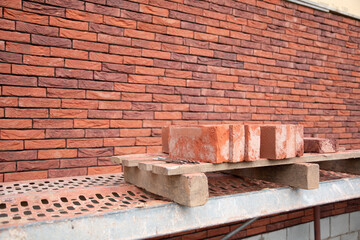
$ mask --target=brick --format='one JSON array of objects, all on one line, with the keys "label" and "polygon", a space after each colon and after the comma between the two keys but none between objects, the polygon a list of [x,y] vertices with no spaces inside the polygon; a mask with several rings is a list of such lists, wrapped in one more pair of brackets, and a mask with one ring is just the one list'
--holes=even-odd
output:
[{"label": "brick", "polygon": [[89,42],[77,40],[73,40],[73,48],[75,49],[79,49],[93,51],[108,52],[109,47],[108,44],[101,43]]},{"label": "brick", "polygon": [[43,130],[1,130],[0,135],[1,135],[1,139],[37,139],[44,138],[45,136],[45,131]]},{"label": "brick", "polygon": [[101,167],[90,167],[88,170],[88,174],[91,175],[98,174],[102,174],[117,173],[122,172],[122,166],[105,166]]},{"label": "brick", "polygon": [[109,126],[109,120],[102,120],[84,119],[74,119],[74,128],[108,128]]},{"label": "brick", "polygon": [[123,118],[126,119],[153,119],[153,112],[147,111],[124,111],[123,114]]},{"label": "brick", "polygon": [[337,143],[336,139],[316,138],[304,138],[304,152],[307,153],[332,153],[337,151]]},{"label": "brick", "polygon": [[65,140],[63,139],[56,139],[54,140],[25,140],[25,149],[44,149],[49,148],[50,145],[51,147],[52,148],[65,148]]},{"label": "brick", "polygon": [[10,173],[5,173],[4,178],[4,182],[17,181],[31,180],[38,179],[42,179],[47,178],[47,171],[32,171],[28,172],[24,172]]},{"label": "brick", "polygon": [[8,118],[47,118],[48,116],[48,109],[22,109],[10,108],[6,108],[5,111],[5,117]]},{"label": "brick", "polygon": [[122,113],[121,111],[117,111],[101,110],[89,110],[88,114],[88,118],[100,118],[105,119],[103,118],[110,119],[121,119],[122,117]]},{"label": "brick", "polygon": [[113,156],[113,148],[82,148],[84,149],[79,149],[79,157],[100,157],[109,156]]},{"label": "brick", "polygon": [[56,99],[40,98],[20,98],[19,101],[19,107],[28,107],[51,108],[59,108],[60,106],[60,99]]},{"label": "brick", "polygon": [[115,147],[114,152],[115,155],[120,155],[137,154],[144,153],[146,152],[146,148],[144,147]]},{"label": "brick", "polygon": [[67,142],[67,148],[76,148],[93,147],[102,147],[103,145],[103,139],[100,139],[93,138],[89,139],[68,139]]},{"label": "brick", "polygon": [[91,41],[95,41],[97,40],[97,36],[96,33],[82,31],[67,29],[61,28],[60,31],[60,37],[75,39],[86,40]]},{"label": "brick", "polygon": [[30,119],[0,119],[0,128],[7,129],[14,129],[21,128],[19,129],[31,128],[32,126],[32,120]]},{"label": "brick", "polygon": [[78,84],[78,81],[76,80],[68,79],[52,78],[40,77],[38,81],[38,86],[46,87],[50,87],[73,88],[77,88]]},{"label": "brick", "polygon": [[64,177],[79,176],[86,175],[87,173],[87,169],[85,168],[71,168],[69,169],[52,169],[48,171],[49,178],[57,178]]},{"label": "brick", "polygon": [[68,18],[83,21],[87,21],[91,22],[102,23],[103,21],[103,16],[99,14],[90,13],[77,10],[71,9],[66,9],[66,18]]},{"label": "brick", "polygon": [[155,112],[155,117],[153,118],[158,119],[181,119],[182,117],[182,116],[181,112]]},{"label": "brick", "polygon": [[96,91],[92,91],[88,90],[86,93],[86,98],[91,99],[96,99],[113,100],[120,100],[120,93],[118,92],[114,92]]},{"label": "brick", "polygon": [[48,160],[46,161],[19,161],[17,164],[17,171],[21,171],[38,170],[47,170],[53,168],[58,168],[59,166],[59,160]]},{"label": "brick", "polygon": [[0,6],[6,7],[9,8],[21,9],[22,5],[21,7],[21,3],[22,1],[20,0],[4,0],[0,2]]},{"label": "brick", "polygon": [[50,159],[67,158],[72,158],[77,157],[77,150],[75,149],[57,149],[55,150],[39,150],[38,153],[38,158],[41,159]]},{"label": "brick", "polygon": [[26,151],[11,151],[9,152],[3,151],[0,156],[0,160],[5,161],[15,161],[28,160],[32,160],[37,159],[37,151],[33,150],[28,150]]},{"label": "brick", "polygon": [[19,20],[19,21],[35,23],[35,24],[46,25],[48,24],[48,16],[40,15],[32,13],[26,12],[10,9],[6,8],[8,9],[4,9],[4,17],[8,19]]},{"label": "brick", "polygon": [[21,65],[22,61],[22,57],[21,54],[12,53],[6,52],[0,52],[0,61],[10,63],[20,63]]},{"label": "brick", "polygon": [[142,121],[140,120],[110,120],[110,124],[111,128],[141,128],[142,126]]},{"label": "brick", "polygon": [[86,70],[68,69],[60,68],[56,68],[56,77],[71,78],[89,79],[92,79],[93,77],[93,72],[91,71]]},{"label": "brick", "polygon": [[68,129],[64,130],[58,129],[47,129],[46,132],[46,138],[80,138],[85,137],[85,131],[81,129]]},{"label": "brick", "polygon": [[259,160],[260,158],[260,136],[261,132],[260,127],[259,125],[245,125],[245,161],[252,161]]},{"label": "brick", "polygon": [[94,137],[103,138],[118,137],[120,136],[119,129],[87,129],[86,128],[85,137],[90,138]]},{"label": "brick", "polygon": [[26,75],[48,76],[54,76],[54,68],[46,67],[42,67],[23,65],[12,65],[12,72],[13,74]]},{"label": "brick", "polygon": [[131,103],[129,102],[122,102],[104,101],[100,101],[99,104],[99,109],[109,109],[120,110],[131,109]]},{"label": "brick", "polygon": [[[127,76],[126,74],[118,73],[100,72],[95,72],[94,75],[94,79],[96,80],[100,80],[116,82],[126,82],[127,80]],[[115,88],[115,90],[117,90],[116,87]],[[117,86],[116,84],[114,85]]]},{"label": "brick", "polygon": [[67,19],[56,17],[50,16],[50,20],[49,25],[53,26],[69,28],[74,29],[87,31],[89,27],[89,24],[86,22],[74,21]]},{"label": "brick", "polygon": [[48,46],[61,47],[70,48],[71,46],[71,40],[62,38],[45,36],[36,35],[32,34],[31,38],[31,42],[34,44]]},{"label": "brick", "polygon": [[23,63],[31,65],[49,66],[58,67],[63,67],[64,65],[64,59],[62,58],[56,58],[40,57],[36,56],[24,55],[23,58]]},{"label": "brick", "polygon": [[79,60],[65,59],[65,67],[81,69],[94,70],[101,70],[101,63],[97,62],[89,61]]},{"label": "brick", "polygon": [[113,83],[109,82],[96,81],[84,80],[79,80],[79,88],[87,89],[100,90],[113,90]]},{"label": "brick", "polygon": [[108,54],[100,53],[90,52],[89,59],[92,60],[97,61],[104,62],[121,63],[119,64],[123,63],[123,56]]},{"label": "brick", "polygon": [[97,109],[98,105],[98,102],[94,100],[81,100],[67,99],[63,99],[62,102],[62,108],[68,108],[85,109]]},{"label": "brick", "polygon": [[74,159],[61,159],[60,162],[60,168],[71,168],[82,167],[93,166],[97,165],[97,159],[95,158],[78,158]]},{"label": "brick", "polygon": [[22,53],[27,54],[35,55],[48,56],[50,52],[50,48],[49,47],[37,46],[33,45],[16,43],[12,42],[7,42],[6,46],[6,50],[12,52]]},{"label": "brick", "polygon": [[39,97],[45,97],[46,95],[46,89],[44,88],[36,88],[20,87],[16,87],[4,86],[3,89],[3,95],[14,96],[20,96]]},{"label": "brick", "polygon": [[53,98],[59,97],[64,99],[67,98],[84,98],[85,96],[85,91],[83,90],[64,89],[49,88],[47,88],[47,97],[55,97]]},{"label": "brick", "polygon": [[0,150],[8,150],[6,151],[13,150],[22,150],[24,149],[23,142],[24,141],[20,141],[4,140],[0,140]]},{"label": "brick", "polygon": [[33,122],[33,128],[47,128],[45,129],[52,128],[73,128],[73,120],[54,119],[34,119]]},{"label": "brick", "polygon": [[22,42],[30,42],[30,34],[14,32],[12,32],[0,30],[0,39],[5,40],[15,41]]},{"label": "brick", "polygon": [[245,138],[243,125],[216,125],[210,126],[202,125],[204,126],[184,127],[170,127],[169,140],[169,153],[171,158],[215,163],[228,162],[238,162],[244,160],[244,142]]},{"label": "brick", "polygon": [[161,138],[157,137],[137,137],[136,140],[135,144],[138,145],[147,145],[145,146],[152,145],[161,145]]},{"label": "brick", "polygon": [[122,65],[118,64],[106,63],[102,63],[103,68],[101,69],[104,71],[114,72],[127,73],[134,73],[135,71],[135,66]]},{"label": "brick", "polygon": [[46,26],[43,26],[35,24],[20,22],[19,21],[16,25],[16,30],[21,32],[25,32],[29,33],[38,34],[49,36],[54,36],[54,37],[58,36],[58,28]]},{"label": "brick", "polygon": [[135,138],[105,138],[104,141],[104,146],[131,146],[135,145]]},{"label": "brick", "polygon": [[11,64],[0,63],[0,73],[9,73],[7,74],[11,73]]},{"label": "brick", "polygon": [[118,27],[111,26],[99,24],[94,23],[90,23],[89,28],[89,30],[98,33],[102,33],[115,36],[122,36],[123,34],[123,29]]},{"label": "brick", "polygon": [[[173,19],[169,18],[153,16],[153,21],[151,21],[155,24],[167,26],[180,28],[180,20]],[[150,5],[149,7],[151,7]]]},{"label": "brick", "polygon": [[155,34],[153,33],[142,31],[130,29],[125,29],[124,32],[124,36],[132,38],[137,38],[149,40],[154,40],[155,38]]}]

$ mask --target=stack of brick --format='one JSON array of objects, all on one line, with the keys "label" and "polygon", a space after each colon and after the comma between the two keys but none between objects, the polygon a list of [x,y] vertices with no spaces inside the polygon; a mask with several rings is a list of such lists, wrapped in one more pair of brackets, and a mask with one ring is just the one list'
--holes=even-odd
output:
[{"label": "stack of brick", "polygon": [[192,126],[173,126],[163,129],[163,152],[169,152],[170,158],[215,163],[230,162],[253,161],[263,158],[274,159],[284,159],[303,155],[304,150],[303,141],[303,127],[299,125],[257,125],[253,124],[249,125],[235,124],[229,125],[214,125]]}]

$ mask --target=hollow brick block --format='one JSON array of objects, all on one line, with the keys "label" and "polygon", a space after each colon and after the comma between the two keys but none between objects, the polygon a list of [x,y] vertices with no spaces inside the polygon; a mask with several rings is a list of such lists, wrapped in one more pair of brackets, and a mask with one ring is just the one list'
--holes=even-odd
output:
[{"label": "hollow brick block", "polygon": [[190,160],[215,163],[230,162],[238,162],[244,160],[244,135],[244,125],[205,125],[203,126],[174,126],[170,127],[169,136],[169,152],[170,158],[177,159]]},{"label": "hollow brick block", "polygon": [[337,142],[335,139],[317,138],[304,138],[304,152],[307,153],[332,153],[337,151]]}]

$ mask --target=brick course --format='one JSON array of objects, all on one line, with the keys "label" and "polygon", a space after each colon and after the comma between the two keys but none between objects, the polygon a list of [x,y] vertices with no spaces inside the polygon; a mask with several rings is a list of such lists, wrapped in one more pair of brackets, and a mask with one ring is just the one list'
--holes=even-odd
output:
[{"label": "brick course", "polygon": [[171,124],[268,123],[298,123],[304,125],[305,135],[337,139],[340,146],[349,149],[359,148],[359,67],[360,21],[348,17],[322,12],[281,0],[235,1],[190,1],[186,0],[156,1],[75,0],[61,1],[4,0],[0,2],[0,161],[3,165],[0,177],[1,181],[100,173],[121,170],[111,165],[107,158],[112,155],[161,151],[160,128]]}]

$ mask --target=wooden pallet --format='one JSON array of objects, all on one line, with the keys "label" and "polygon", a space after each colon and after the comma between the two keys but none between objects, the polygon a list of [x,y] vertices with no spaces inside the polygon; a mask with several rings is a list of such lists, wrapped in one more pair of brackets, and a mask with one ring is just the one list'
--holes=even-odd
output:
[{"label": "wooden pallet", "polygon": [[160,195],[183,205],[190,206],[197,206],[205,204],[208,198],[208,189],[206,172],[225,171],[235,175],[265,180],[290,186],[295,188],[308,189],[316,189],[319,185],[319,168],[326,170],[339,171],[354,174],[360,174],[360,151],[344,151],[342,152],[327,154],[305,154],[304,156],[281,160],[273,160],[263,159],[251,162],[227,163],[214,164],[210,163],[193,163],[179,164],[180,161],[169,159],[167,154],[143,154],[116,156],[112,156],[112,162],[122,164],[126,181],[155,194]]}]

